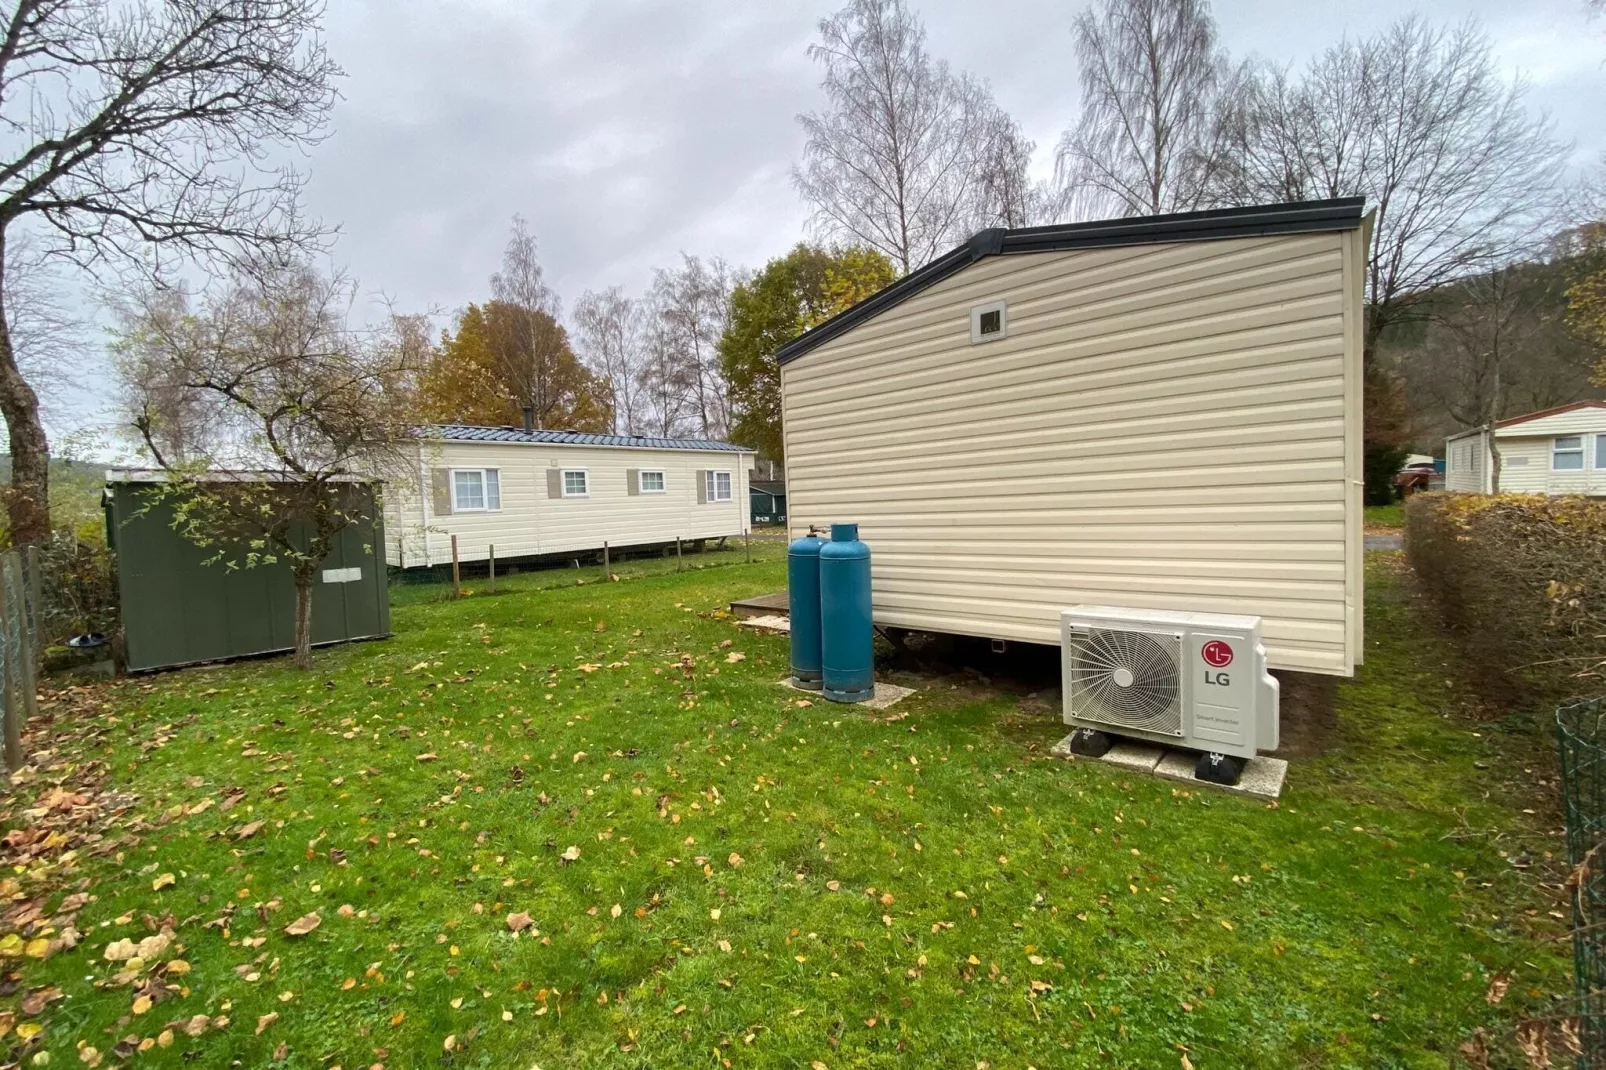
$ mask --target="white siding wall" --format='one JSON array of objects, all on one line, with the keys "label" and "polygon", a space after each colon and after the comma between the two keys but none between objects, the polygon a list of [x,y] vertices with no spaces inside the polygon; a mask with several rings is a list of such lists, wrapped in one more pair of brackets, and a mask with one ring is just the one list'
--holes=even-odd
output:
[{"label": "white siding wall", "polygon": [[[418,475],[409,486],[387,485],[386,522],[387,560],[408,567],[450,561],[450,535],[458,535],[460,560],[483,560],[492,544],[499,560],[522,556],[600,549],[604,541],[615,547],[666,541],[739,535],[750,526],[748,477],[753,455],[726,451],[656,450],[629,448],[449,442],[423,448]],[[431,503],[430,470],[438,468],[498,468],[502,509],[498,511],[436,515]],[[588,473],[589,495],[584,498],[549,498],[547,469],[584,468]],[[731,472],[733,490],[730,502],[698,504],[695,474],[705,469]],[[666,474],[666,493],[629,495],[627,470],[663,470]]]},{"label": "white siding wall", "polygon": [[[782,367],[790,526],[856,520],[873,552],[874,617],[880,624],[1057,644],[1060,609],[1081,602],[1261,615],[1272,667],[1348,675],[1361,656],[1359,232],[989,257]],[[969,308],[1007,299],[1007,339],[971,346]]]},{"label": "white siding wall", "polygon": [[1599,466],[1597,435],[1606,435],[1606,427],[1597,433],[1580,432],[1584,454],[1584,470],[1552,470],[1553,435],[1516,437],[1499,436],[1503,462],[1500,490],[1509,493],[1541,493],[1555,495],[1606,495],[1606,467]]},{"label": "white siding wall", "polygon": [[1487,450],[1486,433],[1480,433],[1446,441],[1446,467],[1445,490],[1458,492],[1481,492],[1485,490]]}]

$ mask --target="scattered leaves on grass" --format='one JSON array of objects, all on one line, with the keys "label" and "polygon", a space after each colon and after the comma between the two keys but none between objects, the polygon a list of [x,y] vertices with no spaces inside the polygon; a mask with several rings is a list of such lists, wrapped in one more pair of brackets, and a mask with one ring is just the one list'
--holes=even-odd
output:
[{"label": "scattered leaves on grass", "polygon": [[159,874],[152,882],[152,890],[157,891],[170,886],[176,883],[176,875],[170,872]]},{"label": "scattered leaves on grass", "polygon": [[564,863],[571,863],[577,860],[581,854],[581,849],[575,845],[571,845],[563,851],[560,857]]},{"label": "scattered leaves on grass", "polygon": [[507,915],[506,922],[509,929],[515,933],[520,932],[534,924],[532,916],[526,912],[515,912]]},{"label": "scattered leaves on grass", "polygon": [[278,1012],[270,1012],[259,1017],[257,1023],[255,1030],[255,1035],[260,1035],[277,1021],[279,1017]]},{"label": "scattered leaves on grass", "polygon": [[321,918],[317,912],[310,912],[292,922],[283,929],[284,933],[289,936],[297,937],[309,934],[318,928],[321,924]]}]

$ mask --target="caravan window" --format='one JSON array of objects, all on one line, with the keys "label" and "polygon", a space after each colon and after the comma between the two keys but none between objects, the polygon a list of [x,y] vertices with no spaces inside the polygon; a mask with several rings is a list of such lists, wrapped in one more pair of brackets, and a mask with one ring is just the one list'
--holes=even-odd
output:
[{"label": "caravan window", "polygon": [[1552,469],[1558,471],[1583,469],[1584,465],[1583,443],[1582,436],[1558,436],[1553,440],[1552,461]]},{"label": "caravan window", "polygon": [[453,512],[496,511],[500,510],[499,485],[499,471],[495,469],[453,469],[452,477]]},{"label": "caravan window", "polygon": [[725,471],[706,471],[705,476],[705,488],[707,501],[713,502],[730,501],[732,497],[732,473]]}]

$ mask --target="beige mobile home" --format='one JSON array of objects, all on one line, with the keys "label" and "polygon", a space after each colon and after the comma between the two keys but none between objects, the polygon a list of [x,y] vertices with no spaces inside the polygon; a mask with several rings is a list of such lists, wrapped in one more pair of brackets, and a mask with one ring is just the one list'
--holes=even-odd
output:
[{"label": "beige mobile home", "polygon": [[1361,396],[1363,282],[1369,225],[1360,198],[984,233],[780,349],[790,529],[855,520],[873,552],[873,615],[880,626],[1057,644],[1061,609],[1079,603],[1260,616],[1271,668],[1349,676],[1362,657]]},{"label": "beige mobile home", "polygon": [[[1606,496],[1606,401],[1586,400],[1502,420],[1494,424],[1493,433],[1501,458],[1499,490],[1505,493]],[[1489,427],[1471,429],[1446,440],[1446,490],[1487,494],[1495,489]]]},{"label": "beige mobile home", "polygon": [[432,428],[420,448],[416,482],[387,486],[386,517],[387,561],[403,567],[438,565],[451,560],[451,535],[457,535],[460,561],[485,561],[493,544],[497,560],[598,550],[607,542],[613,548],[739,536],[750,528],[747,476],[754,454],[742,446],[709,440],[607,435],[559,431],[449,425]]}]

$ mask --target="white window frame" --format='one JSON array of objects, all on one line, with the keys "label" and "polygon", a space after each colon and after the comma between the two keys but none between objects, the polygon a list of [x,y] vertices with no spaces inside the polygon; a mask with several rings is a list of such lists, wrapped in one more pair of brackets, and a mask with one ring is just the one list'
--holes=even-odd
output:
[{"label": "white window frame", "polygon": [[[1562,435],[1553,437],[1551,444],[1551,472],[1577,472],[1585,470],[1586,464],[1583,435]],[[1556,458],[1564,456],[1577,456],[1578,462],[1577,467],[1558,467]],[[1576,442],[1575,446],[1562,447],[1562,442]]]},{"label": "white window frame", "polygon": [[[560,470],[560,488],[563,498],[589,498],[589,473],[587,468],[565,468]],[[580,474],[586,490],[579,492],[570,492],[568,477],[572,474]]]},{"label": "white window frame", "polygon": [[[734,472],[726,470],[705,470],[705,498],[708,503],[728,502],[734,500],[735,488]],[[719,483],[718,477],[722,475],[726,477],[727,484],[726,493],[723,497],[718,495]]]},{"label": "white window frame", "polygon": [[[450,468],[449,473],[452,513],[500,512],[500,469],[493,468]],[[458,497],[458,473],[471,473],[479,475],[482,505],[477,506],[466,506],[461,504]],[[496,503],[493,507],[490,502],[489,486],[493,475],[496,483]]]},{"label": "white window frame", "polygon": [[[644,469],[637,472],[637,489],[639,494],[665,494],[667,490],[667,474],[665,470],[657,469]],[[659,484],[658,488],[647,488],[646,477],[650,475],[657,475]]]},{"label": "white window frame", "polygon": [[[1008,323],[1007,302],[1000,300],[972,307],[970,315],[971,335],[971,345],[999,340],[1008,337]],[[999,315],[1000,329],[996,332],[984,334],[981,329],[981,320],[984,314],[996,311]]]}]

